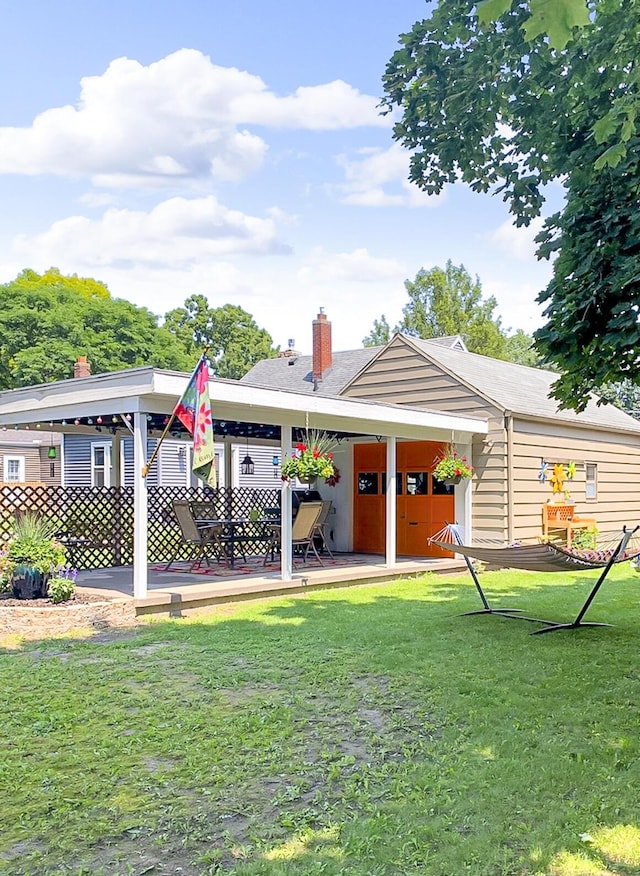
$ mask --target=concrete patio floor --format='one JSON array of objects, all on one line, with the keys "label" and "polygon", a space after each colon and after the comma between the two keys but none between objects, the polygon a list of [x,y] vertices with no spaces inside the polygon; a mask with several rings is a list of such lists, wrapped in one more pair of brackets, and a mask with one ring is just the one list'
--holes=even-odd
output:
[{"label": "concrete patio floor", "polygon": [[385,581],[432,572],[442,573],[464,571],[467,567],[462,559],[402,557],[393,568],[386,567],[382,556],[349,554],[348,564],[322,567],[315,564],[311,567],[300,566],[294,569],[294,579],[288,582],[280,581],[278,572],[269,571],[265,574],[236,574],[229,568],[229,576],[194,574],[177,571],[164,572],[148,568],[148,597],[134,600],[132,566],[80,571],[76,583],[80,591],[110,599],[133,600],[137,614],[168,613],[175,616],[191,609],[233,601],[258,598],[285,593],[300,593],[310,588],[345,586]]}]

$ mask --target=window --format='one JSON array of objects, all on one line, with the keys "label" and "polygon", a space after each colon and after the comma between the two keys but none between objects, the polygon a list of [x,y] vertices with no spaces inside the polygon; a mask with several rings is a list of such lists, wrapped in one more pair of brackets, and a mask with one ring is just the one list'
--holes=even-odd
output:
[{"label": "window", "polygon": [[378,495],[378,472],[362,472],[358,474],[358,493],[361,495]]},{"label": "window", "polygon": [[597,499],[597,465],[592,463],[585,463],[585,499]]},{"label": "window", "polygon": [[436,496],[449,495],[454,495],[454,486],[451,484],[445,484],[444,482],[437,479],[432,476],[432,480],[431,484],[432,488],[432,495]]},{"label": "window", "polygon": [[25,456],[12,456],[4,455],[3,478],[4,482],[8,483],[25,482]]},{"label": "window", "polygon": [[111,448],[109,443],[95,443],[91,445],[91,483],[93,487],[107,487],[111,485]]},{"label": "window", "polygon": [[428,492],[428,488],[429,472],[407,472],[406,476],[407,482],[407,495],[426,495]]}]

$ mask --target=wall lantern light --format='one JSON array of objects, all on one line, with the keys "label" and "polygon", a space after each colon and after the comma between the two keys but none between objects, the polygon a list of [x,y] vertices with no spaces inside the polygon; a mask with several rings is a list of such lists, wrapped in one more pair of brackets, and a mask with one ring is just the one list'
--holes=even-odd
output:
[{"label": "wall lantern light", "polygon": [[245,456],[241,463],[240,470],[243,475],[253,475],[255,470],[254,462],[253,461],[249,454],[249,448],[248,437],[247,440],[247,451]]}]

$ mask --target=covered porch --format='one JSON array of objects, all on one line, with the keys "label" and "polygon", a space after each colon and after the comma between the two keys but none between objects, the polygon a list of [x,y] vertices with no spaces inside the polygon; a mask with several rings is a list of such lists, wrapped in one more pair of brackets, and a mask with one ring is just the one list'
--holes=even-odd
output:
[{"label": "covered porch", "polygon": [[[279,445],[284,457],[291,453],[294,430],[325,430],[342,438],[338,462],[344,475],[334,494],[339,501],[340,550],[346,553],[352,550],[353,497],[354,493],[353,439],[384,443],[386,460],[385,495],[385,556],[376,558],[376,564],[388,572],[400,567],[396,547],[396,475],[397,443],[403,441],[456,442],[469,456],[473,434],[487,434],[487,420],[402,406],[311,395],[257,387],[235,381],[212,379],[209,386],[216,438],[247,436]],[[148,455],[147,437],[157,437],[187,385],[188,375],[149,368],[142,368],[35,386],[0,394],[0,428],[93,432],[100,423],[108,423],[115,445],[122,434],[132,434],[134,446],[132,594],[138,601],[150,598],[155,587],[149,568],[148,543],[149,521],[149,492],[143,471]],[[294,567],[291,539],[292,488],[283,483],[280,498],[282,517],[282,547],[278,569],[274,574],[278,581],[295,586],[301,581],[300,571]],[[468,482],[455,490],[455,518],[471,531],[471,488]],[[119,464],[114,451],[114,468]]]}]

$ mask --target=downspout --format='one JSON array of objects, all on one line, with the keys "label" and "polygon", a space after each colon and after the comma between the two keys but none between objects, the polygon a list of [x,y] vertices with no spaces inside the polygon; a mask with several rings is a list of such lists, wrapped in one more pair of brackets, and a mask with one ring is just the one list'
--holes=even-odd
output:
[{"label": "downspout", "polygon": [[513,438],[513,416],[511,411],[505,411],[504,416],[504,425],[506,434],[507,464],[507,482],[506,486],[507,508],[507,538],[510,543],[514,541],[514,507],[513,503],[514,489]]}]

